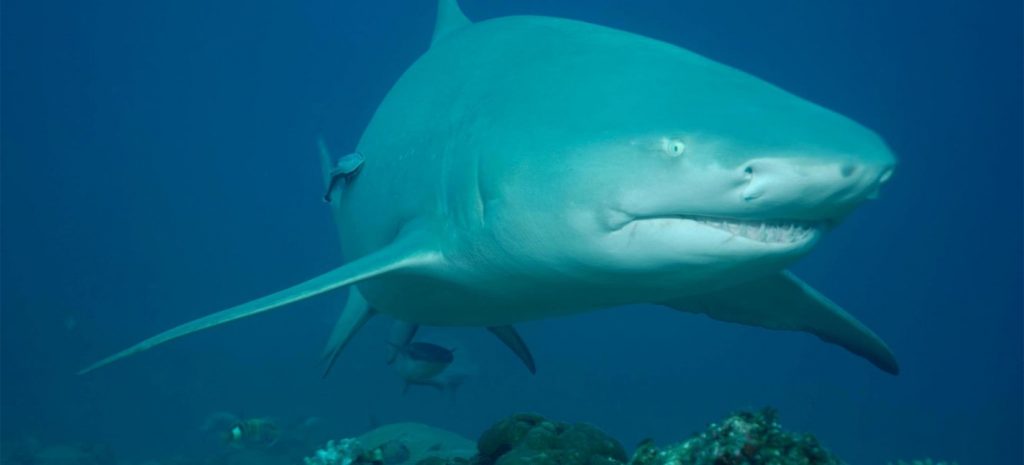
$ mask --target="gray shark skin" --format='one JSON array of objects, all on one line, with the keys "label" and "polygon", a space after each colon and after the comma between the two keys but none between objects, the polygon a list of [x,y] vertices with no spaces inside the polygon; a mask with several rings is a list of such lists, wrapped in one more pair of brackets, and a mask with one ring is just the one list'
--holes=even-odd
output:
[{"label": "gray shark skin", "polygon": [[[896,158],[874,132],[842,116],[745,73],[673,45],[634,34],[573,20],[531,16],[506,17],[470,23],[453,0],[441,0],[432,45],[401,77],[378,107],[354,152],[335,164],[324,156],[327,192],[347,262],[338,268],[287,289],[170,329],[84,369],[83,373],[182,336],[346,286],[355,285],[324,354],[332,361],[368,318],[379,312],[413,325],[498,327],[626,304],[649,303],[747,325],[806,332],[851,351],[891,374],[899,371],[894,355],[883,341],[859,321],[784,269],[812,249],[820,237],[865,200],[873,198],[892,173]],[[510,347],[522,343],[512,332]]]}]

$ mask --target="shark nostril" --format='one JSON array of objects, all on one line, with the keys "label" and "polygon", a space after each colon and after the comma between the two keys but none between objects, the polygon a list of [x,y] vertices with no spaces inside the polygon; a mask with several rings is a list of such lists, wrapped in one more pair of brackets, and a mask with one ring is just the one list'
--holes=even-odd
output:
[{"label": "shark nostril", "polygon": [[852,164],[844,164],[840,169],[841,175],[844,177],[849,177],[855,174],[858,170],[856,165]]},{"label": "shark nostril", "polygon": [[742,198],[746,201],[751,201],[763,196],[763,186],[753,180],[754,166],[751,164],[744,167],[743,172],[743,186]]}]

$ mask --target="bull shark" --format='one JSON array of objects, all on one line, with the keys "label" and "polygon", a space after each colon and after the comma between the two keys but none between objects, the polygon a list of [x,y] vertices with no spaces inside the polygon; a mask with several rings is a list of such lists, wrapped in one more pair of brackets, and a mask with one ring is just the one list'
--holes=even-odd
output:
[{"label": "bull shark", "polygon": [[888,346],[868,327],[785,269],[812,250],[819,239],[864,201],[874,197],[893,172],[896,157],[878,135],[858,123],[746,73],[674,45],[639,35],[575,20],[535,16],[517,16],[470,22],[454,0],[440,0],[430,48],[406,70],[378,107],[354,151],[335,160],[321,147],[328,203],[338,227],[346,263],[305,282],[167,330],[85,368],[84,373],[183,336],[347,286],[348,299],[324,353],[329,365],[371,316],[383,313],[403,322],[408,340],[419,325],[489,327],[532,368],[532,358],[511,324],[631,304],[652,304],[719,320],[773,329],[806,332],[853,352],[888,373],[898,374],[898,363]]}]

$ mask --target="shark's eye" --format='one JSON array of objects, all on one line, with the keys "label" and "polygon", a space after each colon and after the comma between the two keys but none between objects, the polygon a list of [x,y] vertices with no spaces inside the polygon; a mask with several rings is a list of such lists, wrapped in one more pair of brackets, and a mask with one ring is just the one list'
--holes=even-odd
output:
[{"label": "shark's eye", "polygon": [[668,155],[673,156],[673,157],[682,155],[685,150],[685,145],[682,141],[674,139],[668,139],[664,141],[664,148]]}]

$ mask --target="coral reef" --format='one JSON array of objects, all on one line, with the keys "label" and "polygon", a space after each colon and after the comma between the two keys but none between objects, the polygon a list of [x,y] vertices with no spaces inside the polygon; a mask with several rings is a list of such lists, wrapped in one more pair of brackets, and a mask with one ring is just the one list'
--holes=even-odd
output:
[{"label": "coral reef", "polygon": [[657,448],[651,440],[641,443],[631,459],[627,458],[625,451],[619,442],[591,425],[556,422],[535,414],[517,414],[498,422],[480,436],[477,444],[478,454],[467,461],[463,459],[429,459],[422,461],[417,465],[697,465],[841,465],[841,461],[822,447],[812,435],[784,432],[778,424],[774,410],[766,409],[756,413],[740,412],[681,443],[663,448]]},{"label": "coral reef", "polygon": [[[308,452],[327,439],[305,424],[289,429],[272,446],[255,448],[224,446],[220,453],[202,458],[181,456],[135,463],[145,465],[291,465],[297,463],[308,465],[843,465],[841,461],[826,449],[811,435],[784,431],[778,422],[774,410],[765,409],[757,412],[738,412],[679,443],[660,447],[650,440],[642,442],[630,458],[618,441],[590,424],[558,422],[533,413],[516,414],[495,423],[474,442],[452,432],[417,423],[398,423],[381,426],[357,437],[330,441],[310,456]],[[110,447],[102,444],[77,443],[44,445],[33,438],[0,444],[0,465],[118,465]],[[886,465],[958,465],[954,462],[926,460],[890,462]]]},{"label": "coral reef", "polygon": [[473,465],[613,465],[626,463],[627,455],[619,442],[595,427],[584,423],[571,424],[551,421],[537,414],[517,414],[499,422],[483,433],[478,442],[478,455],[472,459]]},{"label": "coral reef", "polygon": [[732,415],[720,424],[712,424],[703,432],[683,442],[660,450],[650,442],[640,445],[629,465],[838,465],[844,463],[820,445],[812,435],[784,432],[777,422],[774,410],[765,409],[757,413],[741,412]]},{"label": "coral reef", "polygon": [[476,444],[451,432],[413,423],[406,423],[384,426],[348,442],[331,442],[312,457],[306,459],[305,465],[625,465],[627,461],[625,450],[617,441],[593,426],[586,424],[572,424],[550,421],[539,415],[531,414],[517,414],[495,424],[482,435]]}]

